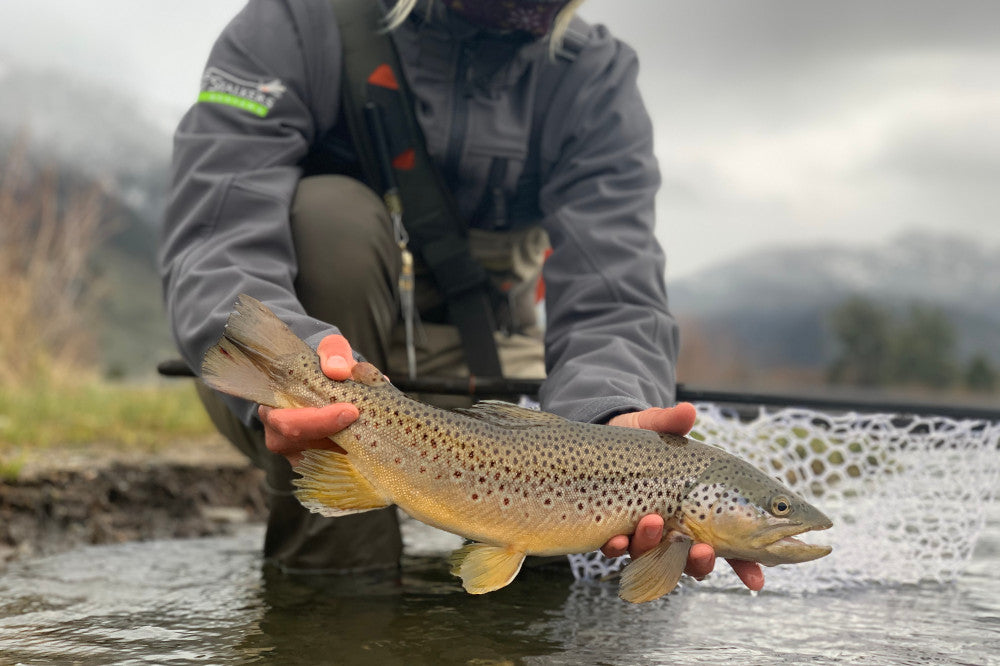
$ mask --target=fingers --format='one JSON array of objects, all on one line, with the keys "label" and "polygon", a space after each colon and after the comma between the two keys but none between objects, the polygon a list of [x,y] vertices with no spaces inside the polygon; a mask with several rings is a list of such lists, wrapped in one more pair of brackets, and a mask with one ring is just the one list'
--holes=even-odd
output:
[{"label": "fingers", "polygon": [[347,403],[335,403],[318,408],[274,409],[262,406],[259,411],[260,417],[266,427],[271,427],[286,439],[302,441],[323,439],[347,427],[358,418],[358,410],[354,405]]},{"label": "fingers", "polygon": [[686,435],[694,425],[697,415],[696,411],[693,405],[687,402],[678,404],[672,408],[654,409],[646,410],[639,413],[639,427],[658,432]]},{"label": "fingers", "polygon": [[687,565],[685,569],[685,573],[690,576],[700,580],[707,576],[714,569],[715,563],[715,555],[714,550],[710,545],[703,543],[694,543],[688,555]]},{"label": "fingers", "polygon": [[611,538],[601,549],[602,554],[606,557],[610,558],[614,558],[622,556],[628,551],[629,541],[628,535],[618,535]]},{"label": "fingers", "polygon": [[656,546],[662,540],[664,523],[662,517],[656,514],[650,514],[641,518],[631,539],[628,535],[617,535],[613,537],[601,548],[601,552],[607,557],[612,558],[621,556],[627,552],[634,559]]},{"label": "fingers", "polygon": [[758,591],[762,589],[764,585],[764,575],[759,563],[750,561],[729,559],[731,560],[727,560],[737,575],[747,588],[753,591]]},{"label": "fingers", "polygon": [[616,416],[609,421],[610,425],[639,428],[650,430],[657,432],[683,435],[687,434],[693,426],[697,416],[694,406],[685,402],[670,408],[651,408],[637,412],[633,412]]},{"label": "fingers", "polygon": [[336,381],[345,381],[351,377],[351,370],[356,363],[350,344],[344,336],[338,335],[329,335],[322,339],[318,346],[317,351],[320,357],[321,368],[328,377]]},{"label": "fingers", "polygon": [[630,556],[635,559],[654,547],[659,544],[663,536],[663,532],[664,522],[662,517],[656,514],[648,514],[640,519],[631,540],[629,551]]},{"label": "fingers", "polygon": [[285,456],[294,464],[298,461],[303,450],[311,448],[326,448],[344,452],[341,448],[331,441],[328,437],[344,429],[356,420],[358,416],[357,408],[353,405],[345,403],[337,403],[318,408],[277,409],[261,406],[257,412],[265,428],[265,443],[268,449],[275,453]]}]

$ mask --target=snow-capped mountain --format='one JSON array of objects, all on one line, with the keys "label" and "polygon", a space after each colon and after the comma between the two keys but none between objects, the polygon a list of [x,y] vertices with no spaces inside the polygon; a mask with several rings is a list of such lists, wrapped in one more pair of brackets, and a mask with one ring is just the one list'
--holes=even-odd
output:
[{"label": "snow-capped mountain", "polygon": [[828,363],[834,347],[829,327],[829,312],[851,296],[862,296],[897,313],[916,303],[942,309],[956,330],[956,354],[961,358],[980,352],[1000,361],[1000,247],[991,247],[966,237],[916,232],[898,236],[885,244],[865,246],[841,246],[785,247],[749,254],[669,284],[671,308],[684,325],[696,323],[700,331],[729,336],[740,351],[763,364],[791,364],[816,366]]}]

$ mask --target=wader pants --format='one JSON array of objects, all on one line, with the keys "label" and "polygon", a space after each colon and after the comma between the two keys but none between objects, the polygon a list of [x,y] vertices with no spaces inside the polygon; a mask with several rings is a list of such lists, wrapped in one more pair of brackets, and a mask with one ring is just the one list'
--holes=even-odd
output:
[{"label": "wader pants", "polygon": [[[356,352],[393,377],[406,375],[405,335],[399,314],[397,281],[402,261],[382,199],[360,182],[341,176],[314,176],[301,181],[291,208],[291,224],[298,260],[297,295],[308,314],[337,326]],[[322,517],[303,508],[292,494],[294,473],[286,459],[267,450],[259,422],[248,428],[226,407],[215,392],[198,381],[198,392],[216,428],[265,472],[269,513],[264,546],[264,559],[290,572],[334,573],[398,567],[402,546],[395,507],[335,518]],[[473,254],[501,272],[536,275],[548,241],[539,229],[510,234],[475,233]],[[460,376],[468,374],[457,330],[445,324],[423,321],[416,349],[418,376]],[[538,378],[545,376],[541,334],[529,326],[520,334],[496,334],[503,372],[507,377]],[[417,308],[422,314],[441,310],[441,299],[419,267],[415,294]],[[419,397],[444,407],[469,405],[469,399]],[[523,282],[533,293],[533,280]]]}]

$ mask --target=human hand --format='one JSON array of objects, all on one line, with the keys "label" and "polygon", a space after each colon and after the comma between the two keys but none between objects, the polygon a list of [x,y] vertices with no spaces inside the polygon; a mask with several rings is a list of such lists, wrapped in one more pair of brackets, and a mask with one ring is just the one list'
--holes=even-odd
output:
[{"label": "human hand", "polygon": [[[696,418],[696,409],[689,403],[680,403],[672,408],[655,408],[618,415],[609,421],[609,425],[642,428],[658,432],[685,435],[691,430]],[[628,552],[633,560],[659,544],[663,537],[664,521],[658,514],[650,514],[641,518],[633,535],[618,535],[611,538],[601,549],[605,557],[617,557]],[[689,552],[685,573],[698,579],[705,578],[714,568],[716,559],[713,547],[704,543],[694,543]],[[750,589],[756,591],[762,589],[764,582],[763,571],[758,563],[740,560],[727,560],[741,581]]]},{"label": "human hand", "polygon": [[[350,403],[335,403],[317,408],[291,408],[277,409],[261,405],[257,413],[264,426],[266,447],[271,451],[284,456],[294,465],[299,461],[304,449],[323,448],[344,452],[328,437],[347,427],[358,418],[358,409]],[[331,335],[324,338],[318,346],[321,367],[325,375],[336,381],[343,381],[350,378],[352,368],[356,365],[350,345],[342,335]]]}]

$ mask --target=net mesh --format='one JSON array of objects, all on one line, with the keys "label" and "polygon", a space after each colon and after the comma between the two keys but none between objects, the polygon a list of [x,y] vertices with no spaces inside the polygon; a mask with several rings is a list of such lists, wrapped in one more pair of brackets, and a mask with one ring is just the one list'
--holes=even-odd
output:
[{"label": "net mesh", "polygon": [[[824,511],[835,522],[832,530],[805,536],[803,540],[833,545],[833,554],[813,562],[765,569],[768,588],[785,592],[807,592],[873,583],[902,584],[930,581],[941,583],[954,580],[965,568],[985,520],[987,504],[997,498],[1000,473],[1000,423],[933,417],[905,417],[887,414],[830,414],[804,409],[761,410],[752,421],[741,420],[737,414],[713,404],[699,404],[699,417],[691,436],[711,442],[769,472]],[[629,558],[606,559],[599,553],[568,556],[576,579],[596,579],[615,573]],[[743,586],[726,565],[720,564],[709,578],[697,585],[719,588]]]}]

